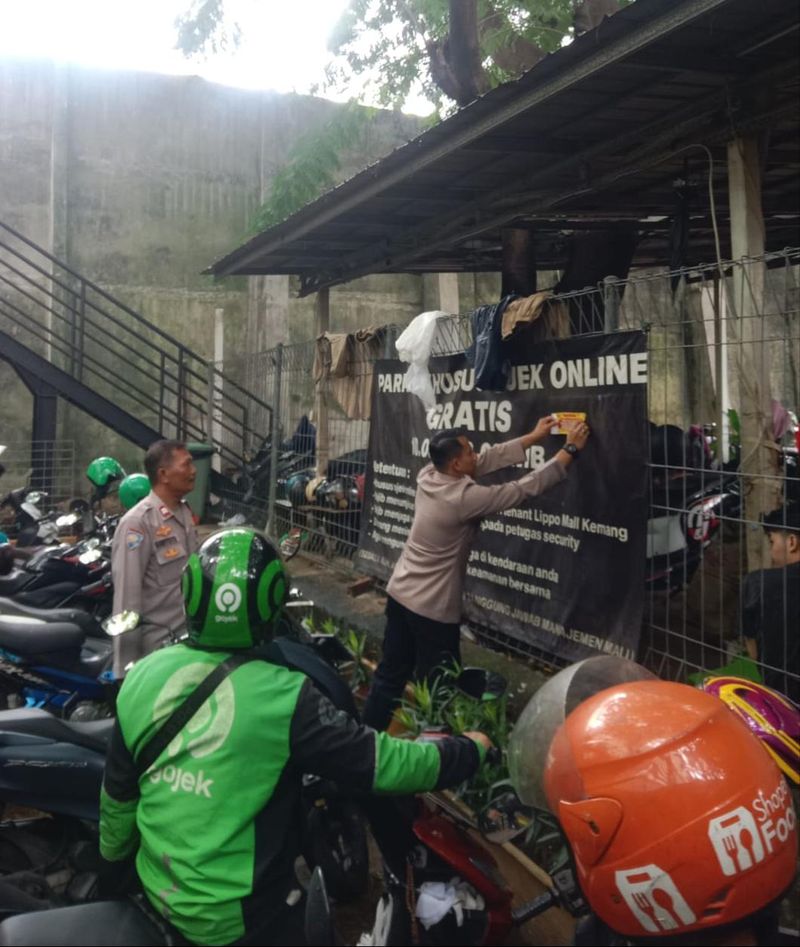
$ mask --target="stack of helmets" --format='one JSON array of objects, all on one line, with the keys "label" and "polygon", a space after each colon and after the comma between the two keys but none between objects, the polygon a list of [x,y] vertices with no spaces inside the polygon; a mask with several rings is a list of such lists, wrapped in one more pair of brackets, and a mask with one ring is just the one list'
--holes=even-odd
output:
[{"label": "stack of helmets", "polygon": [[301,471],[291,475],[285,482],[285,492],[286,498],[291,504],[295,508],[302,506],[306,503],[306,489],[312,478],[308,471]]}]

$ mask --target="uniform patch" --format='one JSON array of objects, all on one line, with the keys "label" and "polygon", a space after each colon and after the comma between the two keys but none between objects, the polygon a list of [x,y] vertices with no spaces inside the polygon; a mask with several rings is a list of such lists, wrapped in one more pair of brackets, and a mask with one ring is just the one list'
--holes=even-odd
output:
[{"label": "uniform patch", "polygon": [[157,528],[155,532],[155,538],[164,538],[172,535],[172,528],[168,526],[164,525]]},{"label": "uniform patch", "polygon": [[176,546],[172,546],[163,550],[163,555],[165,559],[172,559],[180,555],[181,551],[180,547]]},{"label": "uniform patch", "polygon": [[144,540],[144,534],[131,528],[126,535],[126,545],[129,550],[134,550],[140,546]]},{"label": "uniform patch", "polygon": [[173,513],[167,506],[162,504],[159,508],[159,510],[163,518],[169,518],[173,517]]}]

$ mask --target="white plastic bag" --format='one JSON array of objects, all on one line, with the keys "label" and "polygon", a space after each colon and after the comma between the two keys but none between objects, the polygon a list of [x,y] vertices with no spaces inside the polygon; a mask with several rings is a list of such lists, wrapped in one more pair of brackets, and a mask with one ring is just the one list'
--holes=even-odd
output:
[{"label": "white plastic bag", "polygon": [[427,409],[434,407],[436,402],[428,369],[428,363],[435,333],[437,318],[449,315],[442,311],[427,311],[414,318],[397,339],[396,346],[400,360],[411,363],[406,376],[408,390],[419,397]]}]

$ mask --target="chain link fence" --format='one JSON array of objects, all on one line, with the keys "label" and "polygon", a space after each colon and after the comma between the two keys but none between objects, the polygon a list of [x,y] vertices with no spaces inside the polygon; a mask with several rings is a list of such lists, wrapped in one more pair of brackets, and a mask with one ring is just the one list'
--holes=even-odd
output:
[{"label": "chain link fence", "polygon": [[[640,328],[648,332],[649,363],[650,499],[647,582],[640,658],[664,678],[680,679],[739,660],[745,645],[740,604],[745,573],[771,566],[759,514],[798,497],[796,417],[800,394],[800,250],[791,249],[759,259],[614,280],[560,297],[570,336]],[[274,508],[272,529],[277,535],[296,525],[309,532],[305,549],[340,567],[350,565],[357,549],[369,428],[370,389],[376,359],[394,356],[398,326],[376,333],[355,334],[321,349],[314,340],[224,362],[226,372],[275,408],[278,449],[264,444],[253,470],[254,494],[239,510],[263,526]],[[787,691],[799,686],[791,642],[798,616],[785,570],[780,574],[759,573],[749,584],[766,595],[764,581],[783,581],[784,621],[771,643],[754,641],[762,674]],[[472,342],[469,313],[438,320],[432,355],[460,354]],[[523,654],[551,668],[559,665],[558,657],[535,650],[488,628],[472,628],[484,644]]]}]

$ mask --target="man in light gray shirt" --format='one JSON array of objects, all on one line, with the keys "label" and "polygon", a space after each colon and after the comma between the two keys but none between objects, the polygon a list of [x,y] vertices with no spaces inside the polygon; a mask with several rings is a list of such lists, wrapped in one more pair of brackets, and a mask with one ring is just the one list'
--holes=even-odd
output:
[{"label": "man in light gray shirt", "polygon": [[181,628],[185,621],[181,579],[188,556],[197,550],[199,545],[191,511],[183,498],[194,486],[196,471],[191,455],[182,441],[160,440],[149,446],[144,463],[151,485],[151,492],[122,517],[115,532],[112,548],[112,576],[114,584],[113,614],[133,610],[141,615],[141,627],[114,639],[114,675],[121,679],[130,664],[154,650],[166,640],[170,631]]},{"label": "man in light gray shirt", "polygon": [[438,667],[460,661],[460,625],[463,583],[470,550],[482,517],[513,508],[527,498],[538,495],[566,478],[566,469],[584,447],[589,434],[588,425],[577,423],[567,436],[565,446],[540,470],[528,472],[517,480],[497,485],[481,485],[473,478],[522,462],[528,448],[546,438],[556,421],[552,414],[539,420],[534,429],[522,437],[486,448],[478,455],[463,430],[448,430],[435,433],[430,442],[431,462],[418,474],[414,521],[387,588],[388,596],[382,660],[377,669],[364,711],[364,722],[380,731],[386,728],[407,681],[414,672],[418,678],[427,677]]}]

